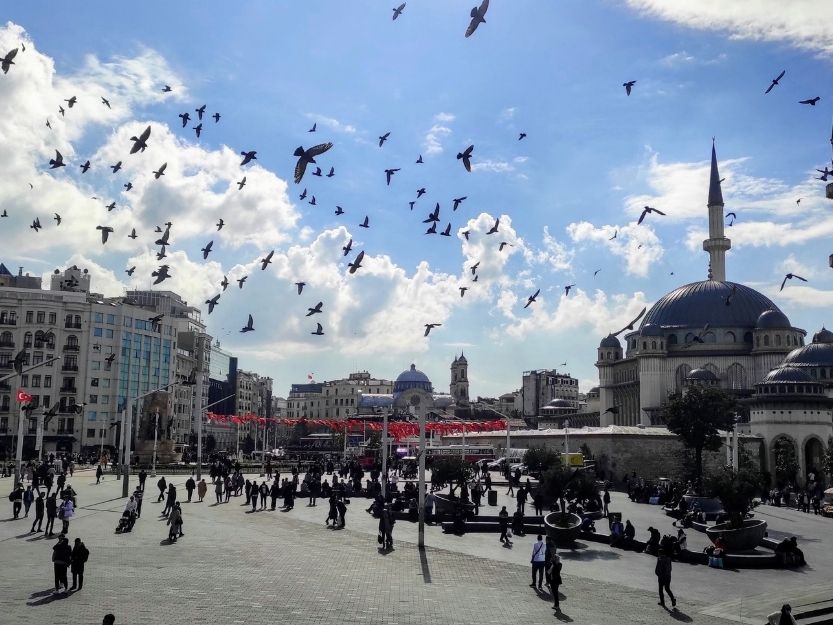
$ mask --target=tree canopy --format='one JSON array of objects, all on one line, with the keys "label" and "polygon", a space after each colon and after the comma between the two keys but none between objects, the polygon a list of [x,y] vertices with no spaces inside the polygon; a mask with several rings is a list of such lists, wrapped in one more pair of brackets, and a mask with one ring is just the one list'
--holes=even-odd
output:
[{"label": "tree canopy", "polygon": [[724,510],[729,515],[731,527],[742,527],[744,518],[751,508],[753,499],[759,492],[761,488],[760,478],[756,472],[746,469],[740,469],[736,471],[731,467],[724,467],[721,471],[709,477],[706,482],[706,490],[709,496],[719,498]]},{"label": "tree canopy", "polygon": [[527,467],[530,474],[537,475],[541,475],[549,469],[561,463],[561,454],[551,449],[544,447],[530,447],[524,452],[523,462]]}]

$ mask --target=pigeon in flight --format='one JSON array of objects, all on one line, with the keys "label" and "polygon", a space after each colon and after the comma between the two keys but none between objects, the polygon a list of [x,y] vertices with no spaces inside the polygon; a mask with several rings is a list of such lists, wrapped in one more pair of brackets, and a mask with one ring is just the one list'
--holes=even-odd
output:
[{"label": "pigeon in flight", "polygon": [[646,312],[647,308],[643,307],[642,311],[638,314],[636,318],[634,319],[628,324],[620,330],[611,335],[615,337],[627,330],[633,330],[636,323],[643,317]]},{"label": "pigeon in flight", "polygon": [[254,331],[253,322],[253,318],[251,314],[248,315],[248,320],[247,325],[243,327],[239,332],[244,333]]},{"label": "pigeon in flight", "polygon": [[392,8],[393,12],[392,20],[396,20],[402,13],[407,3],[403,2],[397,7],[393,9]]},{"label": "pigeon in flight", "polygon": [[315,122],[312,127],[308,130],[309,133],[316,132],[317,126],[317,122]]},{"label": "pigeon in flight", "polygon": [[355,259],[352,263],[348,263],[349,271],[350,274],[353,274],[362,266],[361,263],[364,258],[365,253],[362,249]]},{"label": "pigeon in flight", "polygon": [[328,177],[334,177],[335,175],[334,171],[334,167],[331,167],[329,173],[325,176]]},{"label": "pigeon in flight", "polygon": [[49,160],[50,169],[55,169],[60,167],[64,167],[65,165],[62,154],[56,149],[56,153],[55,158]]},{"label": "pigeon in flight", "polygon": [[207,259],[208,256],[212,250],[213,243],[213,239],[203,248],[201,250],[203,254],[203,260]]},{"label": "pigeon in flight", "polygon": [[320,167],[317,166],[315,170],[311,175],[319,177],[322,177],[323,173]]},{"label": "pigeon in flight", "polygon": [[167,225],[162,237],[155,241],[155,245],[160,245],[165,246],[169,244],[170,226]]},{"label": "pigeon in flight", "polygon": [[480,264],[480,261],[477,262],[470,267],[472,275],[476,275],[475,274]]},{"label": "pigeon in flight", "polygon": [[215,123],[218,123],[221,117],[221,115],[219,112],[215,112],[212,116],[213,120],[214,118]]},{"label": "pigeon in flight", "polygon": [[343,256],[347,256],[352,250],[353,241],[352,238],[351,238],[346,245],[342,247],[343,252]]},{"label": "pigeon in flight", "polygon": [[306,284],[305,282],[296,282],[295,284],[297,288],[297,294],[299,295],[302,293],[303,289]]},{"label": "pigeon in flight", "polygon": [[782,70],[782,71],[776,78],[771,81],[771,83],[767,89],[766,88],[765,94],[768,94],[775,86],[780,84],[781,83],[779,81],[783,78],[785,74],[785,70]]},{"label": "pigeon in flight", "polygon": [[[822,174],[818,179],[826,182],[829,176],[833,176],[833,171],[829,170],[826,165],[824,169],[825,170],[821,170],[815,169],[818,173]],[[833,143],[833,140],[831,140],[831,143]]]},{"label": "pigeon in flight", "polygon": [[241,151],[240,153],[243,158],[242,163],[241,161],[240,166],[244,166],[253,160],[257,160],[256,153],[258,152],[254,151]]},{"label": "pigeon in flight", "polygon": [[618,234],[618,230],[619,229],[615,230],[614,235],[607,240],[613,240],[617,238]]},{"label": "pigeon in flight", "polygon": [[154,178],[158,180],[161,176],[165,175],[165,171],[167,167],[167,161],[160,166],[158,170],[151,172],[154,174]]},{"label": "pigeon in flight", "polygon": [[114,201],[108,205],[104,208],[107,208],[108,212],[112,212],[115,208],[116,206],[116,202]]},{"label": "pigeon in flight", "polygon": [[779,291],[783,291],[783,289],[786,283],[786,281],[795,278],[805,282],[808,280],[796,274],[788,273],[787,273],[783,281],[779,290]]},{"label": "pigeon in flight", "polygon": [[386,175],[387,186],[391,185],[390,184],[391,179],[394,174],[400,170],[399,168],[395,168],[393,169],[386,169],[384,170]]},{"label": "pigeon in flight", "polygon": [[467,241],[469,240],[470,230],[467,230],[462,233]]},{"label": "pigeon in flight", "polygon": [[523,132],[520,132],[519,134],[518,141],[522,140],[527,137],[527,133]]},{"label": "pigeon in flight", "polygon": [[52,129],[50,121],[47,118],[46,124],[45,124],[47,128]]},{"label": "pigeon in flight", "polygon": [[390,130],[383,135],[378,138],[379,140],[379,144],[378,142],[379,147],[382,147],[384,143],[388,140],[390,134]]},{"label": "pigeon in flight", "polygon": [[465,33],[466,38],[470,37],[477,29],[480,23],[486,23],[485,16],[489,6],[489,0],[483,0],[479,7],[476,6],[472,8],[470,14],[471,20]]},{"label": "pigeon in flight", "polygon": [[247,179],[245,175],[242,180],[237,182],[236,184],[238,185],[238,190],[242,190],[242,189],[246,184]]},{"label": "pigeon in flight", "polygon": [[428,235],[437,233],[437,224],[435,221],[426,231],[424,234]]},{"label": "pigeon in flight", "polygon": [[595,278],[597,275],[601,270],[601,267],[600,269],[595,270],[593,275],[594,275]]},{"label": "pigeon in flight", "polygon": [[39,218],[35,218],[30,226],[35,232],[38,232],[42,227],[40,223]]},{"label": "pigeon in flight", "polygon": [[133,228],[128,236],[128,238],[130,238],[134,240],[138,237],[137,236],[135,228]]},{"label": "pigeon in flight", "polygon": [[683,349],[689,348],[696,343],[705,344],[704,336],[708,330],[710,326],[707,322],[701,331],[699,331],[698,334],[693,336],[691,342],[686,343],[683,347]]},{"label": "pigeon in flight", "polygon": [[208,305],[208,314],[210,315],[213,311],[214,307],[217,305],[220,298],[220,294],[218,294],[205,301],[205,304]]},{"label": "pigeon in flight", "polygon": [[102,226],[98,225],[100,226],[96,226],[96,229],[101,231],[102,244],[106,244],[110,233],[113,232],[113,228],[108,226]]},{"label": "pigeon in flight", "polygon": [[815,106],[817,103],[821,98],[817,96],[817,97],[812,98],[799,101],[800,104],[804,104],[808,105]]},{"label": "pigeon in flight", "polygon": [[468,287],[459,287],[460,295],[460,296],[462,299],[465,293],[468,289]]},{"label": "pigeon in flight", "polygon": [[86,173],[89,169],[91,165],[89,160],[88,159],[85,163],[80,166],[82,173],[82,174]]},{"label": "pigeon in flight", "polygon": [[505,241],[502,241],[499,246],[499,251],[503,251],[504,247],[508,246],[510,247],[514,247],[513,244],[509,243]]},{"label": "pigeon in flight", "polygon": [[316,163],[315,158],[331,149],[333,145],[331,142],[316,145],[306,150],[300,145],[293,153],[298,159],[294,172],[294,180],[297,185],[300,182],[304,175],[307,165]]},{"label": "pigeon in flight", "polygon": [[409,201],[410,210],[413,211],[414,206],[416,202],[414,201]]},{"label": "pigeon in flight", "polygon": [[159,284],[165,280],[171,277],[169,273],[169,265],[161,265],[157,271],[153,271],[151,275],[156,278],[153,284]]},{"label": "pigeon in flight", "polygon": [[313,206],[317,205],[315,195],[313,195],[308,203]]},{"label": "pigeon in flight", "polygon": [[101,102],[105,105],[106,105],[108,109],[112,108],[108,99],[102,96],[101,98]]},{"label": "pigeon in flight", "polygon": [[309,317],[315,314],[322,313],[323,302],[318,302],[314,308],[308,308],[308,312],[305,316]]},{"label": "pigeon in flight", "polygon": [[418,199],[423,195],[426,193],[426,189],[423,187],[417,190],[417,199]]},{"label": "pigeon in flight", "polygon": [[125,269],[125,273],[129,276],[132,276],[135,271],[136,267],[137,266],[133,266],[126,270]]},{"label": "pigeon in flight", "polygon": [[162,90],[163,93],[167,93],[172,91],[172,89],[169,85],[165,85]]},{"label": "pigeon in flight", "polygon": [[659,215],[665,216],[665,213],[657,209],[650,207],[646,205],[643,210],[637,222],[637,225],[641,224],[647,214],[652,213],[656,213]]},{"label": "pigeon in flight", "polygon": [[416,159],[416,164],[422,164],[424,163],[421,153],[418,157],[417,161]]},{"label": "pigeon in flight", "polygon": [[499,218],[497,218],[494,225],[485,234],[490,235],[498,232],[499,222]]},{"label": "pigeon in flight", "polygon": [[622,86],[624,87],[626,91],[626,95],[630,97],[632,89],[633,88],[637,81],[635,80],[625,82]]},{"label": "pigeon in flight", "polygon": [[610,414],[618,415],[619,413],[619,408],[615,406],[614,406],[605,410],[603,414],[612,413]]},{"label": "pigeon in flight", "polygon": [[229,282],[227,278],[228,277],[224,275],[224,277],[220,284],[224,292],[228,287],[229,285]]},{"label": "pigeon in flight", "polygon": [[731,218],[731,221],[727,224],[730,228],[733,224],[736,218],[736,214],[734,212],[730,212],[725,215],[726,220],[727,219]]},{"label": "pigeon in flight", "polygon": [[336,206],[335,215],[340,215],[344,214],[344,210],[340,206]]},{"label": "pigeon in flight", "polygon": [[430,213],[429,216],[422,222],[424,223],[439,222],[439,217],[440,207],[439,203],[436,203],[435,210]]},{"label": "pigeon in flight", "polygon": [[260,261],[262,265],[261,269],[264,270],[266,269],[268,265],[272,262],[272,258],[274,254],[274,250],[272,250],[262,259]]},{"label": "pigeon in flight", "polygon": [[365,216],[364,220],[360,225],[359,223],[359,227],[368,228],[369,228],[369,217],[367,216]]},{"label": "pigeon in flight", "polygon": [[[457,157],[458,160],[462,160],[463,165],[468,172],[471,172],[471,157],[474,147],[475,146],[471,145],[462,152],[458,152]],[[488,0],[484,0],[484,3],[488,3]]]},{"label": "pigeon in flight", "polygon": [[249,276],[243,276],[243,277],[237,280],[240,289],[244,288],[243,287],[243,283],[244,284],[248,277]]},{"label": "pigeon in flight", "polygon": [[299,194],[299,199],[302,200],[304,200],[307,196],[307,190],[305,187],[304,189],[300,195]]},{"label": "pigeon in flight", "polygon": [[198,138],[200,138],[202,129],[203,127],[202,123],[200,123],[192,129],[195,130],[196,136]]},{"label": "pigeon in flight", "polygon": [[433,328],[442,326],[442,324],[440,323],[431,323],[427,324],[424,324],[425,329],[424,333],[424,337],[427,337]]},{"label": "pigeon in flight", "polygon": [[0,61],[0,67],[5,75],[9,70],[11,65],[15,64],[13,60],[18,53],[18,49],[16,48],[8,52]]},{"label": "pigeon in flight", "polygon": [[122,161],[118,161],[115,165],[109,166],[111,169],[113,174],[114,174],[121,170],[122,166]]},{"label": "pigeon in flight", "polygon": [[57,213],[56,212],[53,218],[56,222],[56,226],[60,226],[62,220],[61,216]]},{"label": "pigeon in flight", "polygon": [[65,116],[65,109],[61,106],[59,106],[58,110],[59,114],[63,117]]},{"label": "pigeon in flight", "polygon": [[565,288],[565,296],[568,296],[570,291],[574,286],[575,288],[575,284],[570,284],[572,285],[566,285]]},{"label": "pigeon in flight", "polygon": [[731,305],[731,301],[736,293],[737,286],[733,284],[730,292],[726,297],[724,301],[725,301],[725,305],[727,306]]},{"label": "pigeon in flight", "polygon": [[162,245],[160,250],[157,254],[156,256],[157,260],[161,260],[167,257],[166,254],[166,246]]},{"label": "pigeon in flight", "polygon": [[206,105],[205,104],[200,107],[194,110],[197,112],[199,121],[200,120],[202,120],[203,116],[204,113],[206,109]]},{"label": "pigeon in flight", "polygon": [[130,191],[133,187],[132,182],[129,181],[123,185],[126,191]]},{"label": "pigeon in flight", "polygon": [[183,113],[178,115],[181,119],[182,124],[182,128],[186,127],[191,118],[189,112]]},{"label": "pigeon in flight", "polygon": [[6,209],[4,209],[2,213],[1,215],[0,213],[0,218],[3,218],[8,217],[8,214]]},{"label": "pigeon in flight", "polygon": [[456,211],[459,206],[463,201],[467,199],[467,196],[461,196],[463,197],[455,198],[453,200],[453,211]]},{"label": "pigeon in flight", "polygon": [[321,323],[317,323],[317,327],[316,331],[310,333],[313,335],[322,336],[324,335],[323,328]]},{"label": "pigeon in flight", "polygon": [[540,293],[540,289],[537,289],[535,293],[528,297],[528,300],[524,307],[524,309],[528,308],[531,304],[537,301],[537,297]]},{"label": "pigeon in flight", "polygon": [[151,128],[149,125],[141,134],[138,138],[134,136],[129,139],[135,143],[130,150],[130,154],[134,154],[140,151],[143,152],[147,147],[147,140],[149,139],[151,132]]},{"label": "pigeon in flight", "polygon": [[225,224],[224,220],[221,217],[216,225],[217,229],[217,231],[220,231],[223,227]]}]

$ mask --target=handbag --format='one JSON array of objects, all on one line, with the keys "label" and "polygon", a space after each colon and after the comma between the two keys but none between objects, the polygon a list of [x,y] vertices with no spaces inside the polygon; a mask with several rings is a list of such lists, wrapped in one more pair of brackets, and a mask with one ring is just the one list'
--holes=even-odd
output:
[{"label": "handbag", "polygon": [[379,544],[384,544],[384,537],[382,533],[380,532],[379,531],[377,538],[378,545]]}]

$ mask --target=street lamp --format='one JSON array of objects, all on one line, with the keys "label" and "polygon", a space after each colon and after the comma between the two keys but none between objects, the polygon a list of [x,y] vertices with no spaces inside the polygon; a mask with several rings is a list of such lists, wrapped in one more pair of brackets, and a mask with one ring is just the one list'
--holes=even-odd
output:
[{"label": "street lamp", "polygon": [[[197,416],[198,424],[198,443],[197,466],[196,479],[201,480],[202,456],[202,420],[205,412],[210,408],[224,402],[233,397],[237,394],[233,393],[219,400],[207,405],[200,410],[198,410]],[[182,384],[188,385],[186,382]]]}]

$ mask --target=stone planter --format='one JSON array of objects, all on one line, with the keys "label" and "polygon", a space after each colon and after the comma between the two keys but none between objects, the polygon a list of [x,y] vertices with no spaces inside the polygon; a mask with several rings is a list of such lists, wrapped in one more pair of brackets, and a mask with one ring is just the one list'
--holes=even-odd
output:
[{"label": "stone planter", "polygon": [[[572,542],[579,536],[582,518],[574,513],[567,513],[566,518],[566,522],[564,525],[560,524],[561,512],[553,512],[548,514],[544,518],[544,524],[546,529],[547,537],[550,538],[558,544],[567,544]],[[555,523],[559,520],[559,524]]]},{"label": "stone planter", "polygon": [[470,502],[463,503],[458,497],[453,499],[445,495],[435,494],[435,514],[439,516],[444,516],[451,518],[454,514],[455,510],[458,505],[462,505],[465,513],[463,517],[467,520],[474,516],[474,505]]},{"label": "stone planter", "polygon": [[759,546],[764,539],[767,527],[766,521],[759,519],[748,519],[743,521],[743,528],[731,529],[728,523],[717,524],[706,529],[706,533],[708,537],[713,543],[718,537],[722,538],[727,550],[731,552],[752,550]]}]

